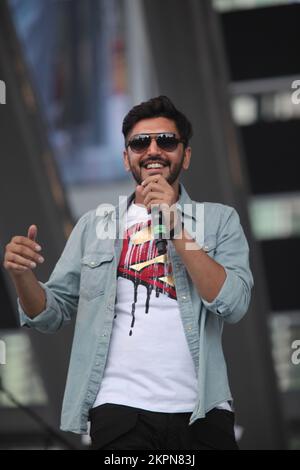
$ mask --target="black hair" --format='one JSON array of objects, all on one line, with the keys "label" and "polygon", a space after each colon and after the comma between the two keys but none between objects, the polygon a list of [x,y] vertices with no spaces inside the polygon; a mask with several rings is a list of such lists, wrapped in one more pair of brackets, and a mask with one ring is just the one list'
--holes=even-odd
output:
[{"label": "black hair", "polygon": [[136,123],[143,119],[159,117],[164,117],[173,120],[175,123],[181,138],[186,148],[193,134],[192,125],[185,115],[178,110],[176,108],[170,99],[166,96],[161,95],[139,104],[132,108],[125,117],[123,121],[122,130],[125,140],[125,142],[129,133]]}]

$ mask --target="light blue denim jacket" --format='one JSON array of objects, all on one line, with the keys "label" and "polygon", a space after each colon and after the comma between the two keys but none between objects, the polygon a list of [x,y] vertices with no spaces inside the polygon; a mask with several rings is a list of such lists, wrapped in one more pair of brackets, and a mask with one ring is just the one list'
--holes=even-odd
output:
[{"label": "light blue denim jacket", "polygon": [[[75,331],[62,412],[61,429],[77,433],[87,432],[88,413],[96,398],[102,379],[108,352],[113,323],[117,283],[117,269],[123,241],[117,235],[112,239],[101,239],[101,233],[106,233],[118,224],[126,212],[127,204],[125,208],[120,208],[103,211],[90,211],[78,221],[48,282],[42,285],[46,292],[47,301],[45,310],[33,319],[29,318],[19,305],[21,325],[26,325],[44,333],[54,333],[77,314]],[[253,280],[249,266],[248,247],[237,213],[233,208],[221,204],[192,202],[182,185],[179,202],[185,222],[194,224],[196,240],[208,254],[225,268],[227,277],[217,297],[210,304],[200,297],[172,243],[169,241],[169,252],[172,264],[177,296],[185,334],[198,377],[198,396],[190,421],[191,425],[197,418],[203,418],[207,412],[219,404],[232,399],[227,376],[227,372],[221,342],[223,322],[235,323],[243,317],[248,308]]]}]

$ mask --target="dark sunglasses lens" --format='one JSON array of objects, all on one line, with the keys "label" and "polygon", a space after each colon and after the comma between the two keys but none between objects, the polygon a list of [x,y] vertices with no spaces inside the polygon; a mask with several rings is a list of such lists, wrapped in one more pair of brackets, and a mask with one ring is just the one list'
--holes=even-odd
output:
[{"label": "dark sunglasses lens", "polygon": [[134,151],[136,152],[140,152],[146,150],[149,146],[151,141],[150,137],[144,136],[146,137],[140,137],[132,140],[129,144],[130,148]]},{"label": "dark sunglasses lens", "polygon": [[177,147],[178,143],[178,139],[172,136],[168,136],[162,135],[164,136],[159,136],[157,139],[157,145],[162,149],[166,151],[174,151]]}]

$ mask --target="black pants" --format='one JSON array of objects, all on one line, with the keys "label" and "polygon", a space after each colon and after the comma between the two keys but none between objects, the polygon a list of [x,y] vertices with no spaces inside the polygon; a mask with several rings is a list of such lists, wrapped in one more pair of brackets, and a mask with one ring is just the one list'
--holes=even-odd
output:
[{"label": "black pants", "polygon": [[228,410],[214,409],[208,413],[204,419],[197,419],[192,425],[188,424],[191,413],[168,413],[154,412],[121,405],[109,404],[104,404],[90,410],[92,449],[97,450],[209,450],[239,450],[234,435],[234,414]]}]

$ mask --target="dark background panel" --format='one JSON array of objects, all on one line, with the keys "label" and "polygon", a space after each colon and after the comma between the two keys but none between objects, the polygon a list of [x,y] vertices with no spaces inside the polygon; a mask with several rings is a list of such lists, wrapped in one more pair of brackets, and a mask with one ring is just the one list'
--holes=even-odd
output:
[{"label": "dark background panel", "polygon": [[249,175],[251,190],[252,194],[264,194],[296,191],[300,191],[300,179],[299,175],[300,159],[299,148],[300,120],[290,120],[288,121],[264,122],[257,123],[253,125],[240,127],[240,132],[245,152]]},{"label": "dark background panel", "polygon": [[18,327],[18,323],[15,308],[13,304],[12,300],[7,287],[6,277],[3,271],[2,267],[0,267],[0,329],[10,329]]},{"label": "dark background panel", "polygon": [[263,259],[265,268],[272,310],[275,311],[300,310],[300,286],[299,282],[300,256],[300,238],[290,238],[286,239],[270,240],[261,242]]},{"label": "dark background panel", "polygon": [[300,70],[299,53],[299,39],[300,5],[286,5],[280,6],[228,12],[220,15],[226,49],[229,62],[229,68],[232,81],[247,80],[298,74]]}]

